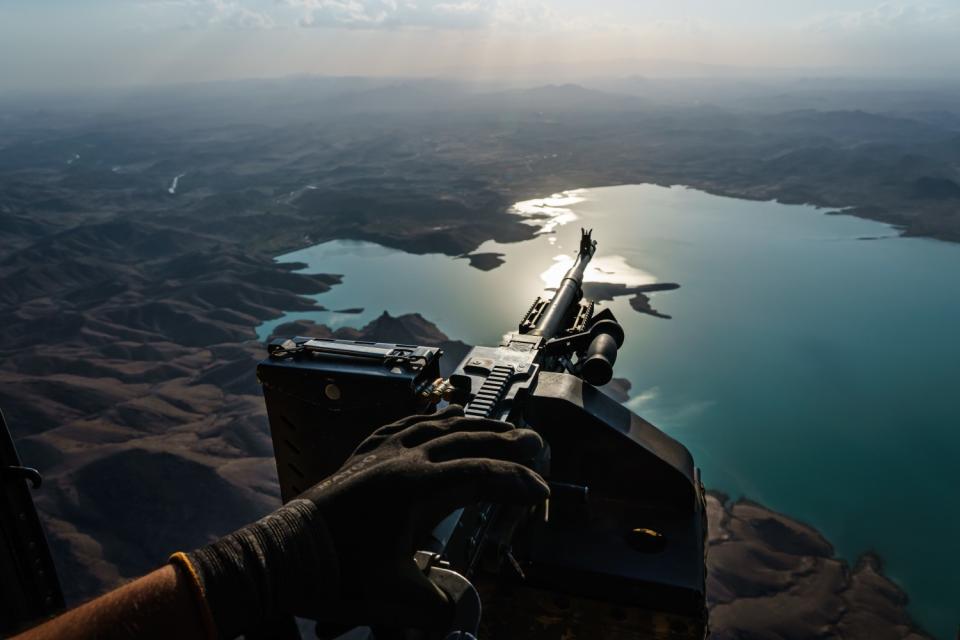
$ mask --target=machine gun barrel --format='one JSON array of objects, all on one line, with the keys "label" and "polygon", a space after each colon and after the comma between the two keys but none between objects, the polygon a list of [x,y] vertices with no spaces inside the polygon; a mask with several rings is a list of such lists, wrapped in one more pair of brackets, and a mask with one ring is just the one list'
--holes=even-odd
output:
[{"label": "machine gun barrel", "polygon": [[560,332],[569,316],[572,305],[578,301],[582,294],[582,285],[586,268],[596,250],[596,241],[591,239],[592,230],[584,230],[581,239],[580,250],[572,267],[567,271],[550,303],[544,310],[530,334],[543,337],[547,339],[553,338]]}]

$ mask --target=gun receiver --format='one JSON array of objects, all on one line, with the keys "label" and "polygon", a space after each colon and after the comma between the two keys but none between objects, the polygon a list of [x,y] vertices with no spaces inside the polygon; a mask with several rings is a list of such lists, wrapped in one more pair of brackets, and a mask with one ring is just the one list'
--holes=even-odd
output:
[{"label": "gun receiver", "polygon": [[[464,404],[466,415],[499,419],[539,432],[549,447],[543,459],[532,462],[552,486],[550,503],[530,512],[483,503],[452,513],[421,544],[418,562],[427,575],[462,579],[470,588],[458,588],[458,593],[481,595],[484,617],[456,630],[491,638],[511,637],[702,638],[706,635],[705,580],[705,503],[699,472],[685,447],[596,388],[610,380],[624,332],[609,309],[597,311],[595,303],[583,299],[582,284],[597,243],[583,230],[578,254],[550,300],[537,298],[514,332],[506,333],[499,346],[475,346],[446,381],[439,376],[440,350],[415,346],[297,338],[272,342],[269,358],[258,366],[268,411],[284,502],[335,470],[367,435],[381,425],[444,400]],[[462,608],[479,614],[479,605]]]},{"label": "gun receiver", "polygon": [[465,404],[467,414],[482,417],[493,417],[513,421],[512,407],[518,397],[527,393],[540,371],[566,372],[577,376],[594,385],[603,385],[610,381],[618,349],[624,341],[624,332],[609,310],[595,314],[595,303],[583,299],[582,286],[586,269],[596,250],[596,242],[592,238],[592,230],[582,230],[580,248],[573,264],[564,276],[552,299],[537,298],[519,325],[518,331],[506,334],[499,347],[475,347],[449,380],[455,391],[450,395],[454,400]]}]

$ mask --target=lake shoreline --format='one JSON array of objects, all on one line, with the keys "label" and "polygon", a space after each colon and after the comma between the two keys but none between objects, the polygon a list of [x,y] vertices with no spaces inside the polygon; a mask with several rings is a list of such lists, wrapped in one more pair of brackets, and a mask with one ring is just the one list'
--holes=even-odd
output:
[{"label": "lake shoreline", "polygon": [[874,551],[864,552],[851,564],[836,555],[833,545],[817,528],[745,497],[733,500],[721,492],[708,490],[708,597],[713,637],[737,637],[781,632],[781,637],[839,637],[872,638],[896,637],[917,640],[933,637],[908,613],[909,594],[886,574],[882,557]]},{"label": "lake shoreline", "polygon": [[[584,179],[572,182],[578,187],[569,187],[570,181],[560,179],[547,181],[540,185],[504,190],[496,201],[490,203],[503,223],[515,215],[510,210],[515,203],[580,190],[603,189],[627,185],[690,189],[721,198],[760,203],[766,203],[815,208],[821,215],[849,216],[886,225],[897,234],[883,237],[925,238],[953,244],[960,243],[960,234],[935,228],[911,228],[904,217],[885,209],[870,205],[850,205],[838,204],[822,198],[799,198],[773,192],[758,193],[752,189],[737,189],[700,181],[670,181],[638,177],[632,180],[617,181],[604,178]],[[343,240],[368,241],[416,255],[435,253],[468,259],[478,269],[487,270],[499,267],[503,262],[494,255],[473,253],[484,243],[499,236],[502,242],[518,242],[530,239],[534,233],[523,231],[524,224],[498,227],[498,233],[486,227],[483,233],[471,234],[469,238],[451,236],[450,229],[439,228],[432,234],[424,234],[420,229],[404,232],[397,227],[391,232],[373,235],[367,231],[343,225],[334,236],[319,238],[306,234],[295,240],[271,246],[271,255],[287,254],[323,242],[336,239]]]},{"label": "lake shoreline", "polygon": [[[911,226],[911,219],[874,203],[854,203],[833,201],[825,197],[806,196],[802,197],[782,191],[774,187],[752,187],[734,188],[727,185],[696,179],[671,180],[635,175],[622,179],[594,176],[583,176],[578,179],[561,178],[545,180],[534,187],[526,187],[511,192],[510,196],[517,201],[524,201],[566,192],[587,189],[600,189],[630,185],[648,185],[670,188],[676,187],[700,191],[717,197],[762,203],[771,203],[815,208],[825,215],[850,216],[885,224],[897,232],[897,237],[928,238],[950,243],[960,243],[960,233],[950,228],[942,229],[935,225]],[[579,185],[571,188],[570,184]]]}]

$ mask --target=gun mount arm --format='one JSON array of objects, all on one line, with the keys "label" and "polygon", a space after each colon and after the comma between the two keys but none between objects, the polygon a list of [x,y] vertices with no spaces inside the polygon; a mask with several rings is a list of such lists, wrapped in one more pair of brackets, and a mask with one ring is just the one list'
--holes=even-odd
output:
[{"label": "gun mount arm", "polygon": [[685,447],[592,385],[571,374],[541,371],[523,405],[523,420],[550,442],[553,452],[552,479],[579,485],[589,485],[591,490],[633,499],[654,494],[665,504],[680,505],[693,509],[698,477],[692,457]]},{"label": "gun mount arm", "polygon": [[596,388],[573,375],[542,371],[523,405],[524,424],[540,433],[551,446],[550,484],[583,488],[578,494],[557,492],[551,497],[549,521],[534,520],[517,549],[529,588],[568,593],[572,596],[644,607],[680,617],[685,632],[677,637],[701,637],[706,622],[704,553],[706,528],[705,508],[698,470],[686,448]]}]

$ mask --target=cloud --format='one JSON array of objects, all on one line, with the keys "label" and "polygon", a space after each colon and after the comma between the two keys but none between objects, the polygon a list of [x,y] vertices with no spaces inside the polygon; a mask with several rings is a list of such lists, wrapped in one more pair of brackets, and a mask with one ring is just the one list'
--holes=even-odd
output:
[{"label": "cloud", "polygon": [[192,29],[214,28],[231,29],[320,28],[352,30],[477,30],[492,29],[507,31],[564,32],[606,31],[624,26],[602,11],[592,9],[587,16],[552,9],[548,0],[140,0],[134,5],[140,8],[142,29],[173,27]]},{"label": "cloud", "polygon": [[807,25],[815,31],[828,32],[841,32],[865,34],[904,33],[921,31],[926,33],[933,32],[955,31],[960,38],[960,7],[920,2],[885,2],[863,10],[835,12],[819,17]]},{"label": "cloud", "polygon": [[264,29],[276,26],[274,19],[268,14],[242,6],[237,2],[231,2],[223,0],[214,0],[210,3],[212,7],[212,14],[208,19],[208,24],[212,26],[222,26],[241,29]]},{"label": "cloud", "polygon": [[152,26],[172,26],[189,29],[218,28],[248,30],[269,29],[277,26],[277,22],[271,12],[272,3],[256,2],[245,2],[241,0],[141,0],[139,5],[145,12]]},{"label": "cloud", "polygon": [[544,3],[527,0],[287,0],[288,5],[301,8],[303,12],[298,24],[308,27],[334,27],[358,29],[390,29],[413,28],[444,29],[479,29],[498,26],[541,25],[550,20],[551,13]]},{"label": "cloud", "polygon": [[845,64],[873,69],[888,74],[915,73],[919,71],[954,76],[960,59],[960,6],[954,1],[951,5],[928,2],[884,2],[860,11],[833,12],[807,23],[801,32],[807,46]]}]

